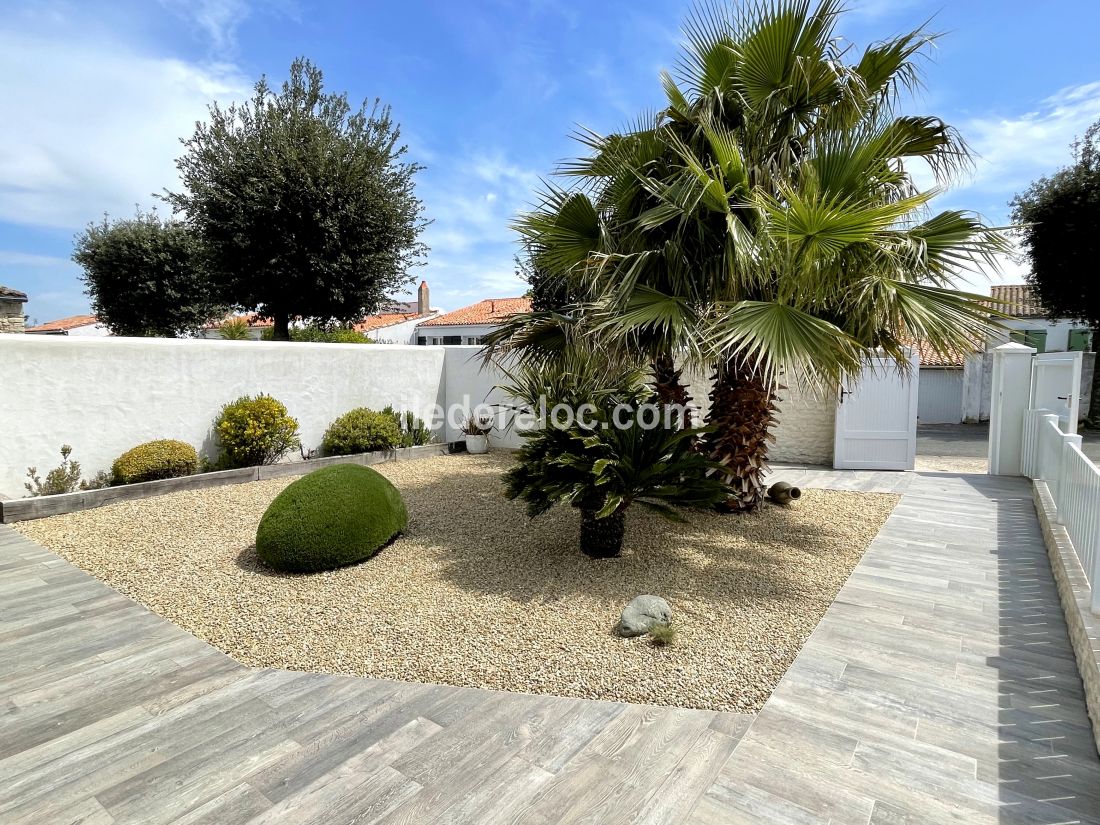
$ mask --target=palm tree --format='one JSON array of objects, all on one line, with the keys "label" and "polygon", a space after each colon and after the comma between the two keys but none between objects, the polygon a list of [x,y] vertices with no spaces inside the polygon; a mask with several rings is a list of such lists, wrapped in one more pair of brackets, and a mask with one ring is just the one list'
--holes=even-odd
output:
[{"label": "palm tree", "polygon": [[[919,30],[870,46],[853,63],[835,31],[843,9],[836,0],[780,0],[734,8],[703,6],[686,23],[687,46],[677,78],[661,75],[668,106],[617,135],[580,134],[589,154],[561,168],[566,186],[548,185],[536,209],[518,218],[517,227],[541,268],[580,283],[592,298],[567,314],[586,334],[668,365],[672,358],[713,372],[706,450],[734,491],[731,508],[751,511],[765,495],[762,480],[781,381],[830,387],[877,349],[907,369],[906,343],[917,338],[943,354],[982,339],[993,323],[982,297],[954,289],[959,272],[996,266],[996,257],[1010,248],[1004,231],[986,226],[977,215],[953,209],[931,215],[929,203],[968,163],[968,150],[954,130],[937,118],[897,114],[898,97],[919,84],[917,61],[934,36]],[[493,353],[511,349],[524,356],[534,329],[546,330],[547,319],[534,314],[516,319],[490,342]],[[935,174],[938,185],[920,192],[911,173],[920,164]],[[678,384],[678,376],[665,370],[661,378]]]},{"label": "palm tree", "polygon": [[[517,453],[517,463],[503,476],[507,498],[525,500],[529,517],[539,516],[558,503],[570,504],[581,512],[580,543],[583,553],[600,559],[621,554],[627,510],[636,503],[675,521],[685,520],[676,508],[711,507],[728,498],[729,488],[717,477],[709,475],[710,462],[691,445],[698,431],[675,420],[676,410],[667,408],[643,382],[644,372],[635,359],[590,348],[582,341],[572,340],[547,362],[532,361],[508,372],[510,382],[501,388],[532,413],[543,401],[551,408],[561,403],[574,412],[587,408],[586,414],[568,422],[548,422],[543,426],[523,433],[524,443]],[[641,411],[646,407],[656,417],[647,420]]]}]

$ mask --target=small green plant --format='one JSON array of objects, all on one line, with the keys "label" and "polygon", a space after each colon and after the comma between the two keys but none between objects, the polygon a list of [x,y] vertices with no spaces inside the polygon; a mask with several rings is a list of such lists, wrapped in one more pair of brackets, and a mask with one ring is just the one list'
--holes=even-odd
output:
[{"label": "small green plant", "polygon": [[245,318],[238,316],[223,321],[218,327],[219,333],[222,340],[229,340],[240,341],[249,339],[249,324]]},{"label": "small green plant", "polygon": [[648,632],[648,637],[650,642],[653,646],[662,647],[673,645],[677,639],[677,631],[671,624],[655,624]]},{"label": "small green plant", "polygon": [[465,418],[460,429],[464,435],[473,436],[487,436],[492,430],[492,420],[488,416],[480,415],[470,415]]},{"label": "small green plant", "polygon": [[[316,324],[310,324],[300,328],[291,328],[290,333],[291,342],[334,343],[343,343],[366,344],[374,343],[374,341],[351,327],[340,326],[328,329]],[[261,335],[262,340],[273,340],[273,330],[269,328],[264,330]]]},{"label": "small green plant", "polygon": [[122,454],[112,465],[112,474],[115,484],[128,484],[191,475],[198,471],[199,458],[195,449],[189,444],[175,439],[160,439],[139,445]]},{"label": "small green plant", "polygon": [[100,469],[92,479],[88,480],[82,481],[80,486],[82,490],[90,490],[107,488],[114,485],[113,473]]},{"label": "small green plant", "polygon": [[60,451],[63,460],[59,466],[49,471],[44,482],[39,475],[36,467],[28,467],[27,476],[31,480],[24,485],[31,497],[54,495],[74,492],[78,490],[89,490],[109,486],[110,478],[108,474],[102,471],[89,481],[81,481],[82,472],[80,463],[70,458],[72,447],[66,444],[61,446]]},{"label": "small green plant", "polygon": [[220,447],[219,466],[225,469],[274,464],[290,450],[300,446],[297,420],[290,416],[285,406],[271,396],[261,394],[256,396],[243,396],[224,406],[215,422],[214,428]]},{"label": "small green plant", "polygon": [[388,450],[403,445],[403,436],[396,414],[391,410],[376,411],[365,407],[351,410],[333,421],[323,436],[322,445],[325,455],[349,455],[380,450]]},{"label": "small green plant", "polygon": [[398,413],[390,406],[383,408],[382,412],[393,416],[402,433],[401,447],[422,446],[431,443],[433,437],[431,431],[424,422],[410,411]]}]

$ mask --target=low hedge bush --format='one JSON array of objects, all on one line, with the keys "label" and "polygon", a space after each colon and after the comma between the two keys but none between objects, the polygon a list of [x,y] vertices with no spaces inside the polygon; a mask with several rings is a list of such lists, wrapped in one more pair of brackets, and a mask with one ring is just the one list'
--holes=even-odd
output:
[{"label": "low hedge bush", "polygon": [[369,467],[347,464],[339,464],[317,470],[295,481],[276,497],[261,519],[256,536],[257,557],[265,564],[279,571],[302,573],[323,571],[357,563],[372,556],[407,527],[407,511],[399,492],[387,479]]},{"label": "low hedge bush", "polygon": [[288,452],[299,445],[297,420],[290,416],[285,406],[273,397],[261,394],[256,396],[243,396],[224,406],[215,422],[215,431],[219,444],[219,468],[225,469],[274,464]]},{"label": "low hedge bush", "polygon": [[160,439],[138,445],[119,456],[112,465],[112,478],[114,484],[129,484],[191,475],[197,472],[199,467],[199,458],[193,446],[182,441],[171,439]]},{"label": "low hedge bush", "polygon": [[325,454],[330,456],[347,455],[382,450],[388,450],[402,445],[403,433],[396,417],[392,412],[376,411],[363,407],[354,409],[337,418],[328,428],[323,436],[322,447]]}]

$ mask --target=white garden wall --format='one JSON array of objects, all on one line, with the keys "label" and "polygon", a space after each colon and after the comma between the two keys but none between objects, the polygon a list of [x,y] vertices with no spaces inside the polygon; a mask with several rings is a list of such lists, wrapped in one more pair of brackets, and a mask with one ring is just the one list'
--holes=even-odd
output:
[{"label": "white garden wall", "polygon": [[[777,441],[769,448],[769,460],[779,463],[804,464],[831,466],[833,462],[837,391],[792,385],[779,391],[778,424],[771,430]],[[713,382],[710,376],[685,371],[684,378],[695,405],[700,409],[702,419],[709,411],[709,393]]]},{"label": "white garden wall", "polygon": [[779,403],[778,424],[773,430],[776,440],[769,453],[769,459],[775,462],[833,466],[836,413],[836,391],[793,385],[779,392]]},{"label": "white garden wall", "polygon": [[335,417],[357,406],[405,408],[426,419],[435,404],[445,405],[444,348],[408,346],[286,343],[190,339],[74,338],[66,336],[0,335],[0,361],[5,377],[0,394],[0,495],[22,497],[27,466],[35,465],[42,475],[60,462],[59,446],[68,442],[88,477],[109,466],[120,453],[139,443],[156,438],[180,438],[210,456],[213,451],[211,424],[222,405],[244,394],[268,393],[282,401],[299,421],[304,448],[318,448],[324,430]]},{"label": "white garden wall", "polygon": [[[299,421],[304,449],[318,449],[324,430],[339,415],[358,406],[410,410],[427,421],[434,408],[508,403],[496,386],[505,379],[498,369],[483,370],[476,346],[368,345],[107,337],[0,335],[0,361],[5,377],[0,389],[0,496],[23,497],[27,466],[36,466],[42,476],[60,462],[59,446],[69,443],[87,478],[107,469],[118,455],[143,441],[172,437],[188,442],[212,459],[216,450],[211,425],[223,404],[245,394],[267,393],[279,399]],[[772,459],[778,462],[831,464],[835,410],[831,395],[784,390]],[[438,423],[437,438],[446,441],[461,440],[459,415]],[[514,428],[492,433],[495,446],[516,447],[522,442]],[[694,376],[692,391],[705,412],[709,381]]]}]

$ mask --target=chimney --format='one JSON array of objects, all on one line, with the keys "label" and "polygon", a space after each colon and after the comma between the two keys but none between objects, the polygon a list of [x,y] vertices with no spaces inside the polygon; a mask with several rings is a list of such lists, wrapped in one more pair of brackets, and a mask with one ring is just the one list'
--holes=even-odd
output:
[{"label": "chimney", "polygon": [[25,325],[24,305],[28,299],[25,293],[0,285],[0,333],[24,333]]},{"label": "chimney", "polygon": [[430,312],[430,307],[429,288],[425,279],[421,283],[418,290],[418,315],[424,315]]}]

